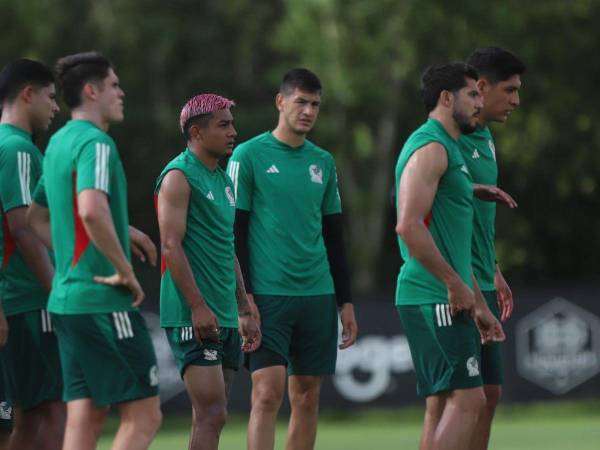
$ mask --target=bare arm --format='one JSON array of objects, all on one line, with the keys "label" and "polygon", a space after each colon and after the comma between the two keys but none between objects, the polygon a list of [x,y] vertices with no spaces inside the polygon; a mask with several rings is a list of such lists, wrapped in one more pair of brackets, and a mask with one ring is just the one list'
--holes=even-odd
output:
[{"label": "bare arm", "polygon": [[215,339],[218,335],[218,321],[206,303],[195,281],[192,270],[182,245],[187,226],[187,214],[191,190],[189,185],[183,173],[178,170],[172,170],[164,176],[158,196],[158,217],[161,239],[161,251],[166,260],[167,267],[177,287],[183,295],[191,310],[193,326],[198,340],[209,338]]},{"label": "bare arm", "polygon": [[129,229],[130,244],[132,253],[136,256],[143,262],[149,261],[152,266],[156,266],[157,260],[157,252],[156,247],[148,235],[130,224]]},{"label": "bare arm", "polygon": [[21,255],[36,278],[47,291],[50,291],[54,274],[54,268],[51,261],[45,244],[38,237],[33,228],[28,225],[26,216],[27,212],[27,207],[18,207],[7,212],[6,215],[9,230]]},{"label": "bare arm", "polygon": [[408,248],[412,257],[416,259],[436,277],[447,286],[451,312],[455,313],[461,310],[470,310],[474,303],[473,293],[460,277],[446,261],[438,249],[428,228],[425,224],[425,219],[432,209],[439,182],[445,171],[448,164],[446,151],[440,143],[430,143],[413,154],[405,166],[400,182],[398,197],[398,214],[396,230]]},{"label": "bare arm", "polygon": [[52,250],[52,245],[50,225],[50,218],[49,209],[33,201],[33,203],[28,207],[26,215],[27,222],[36,235],[44,244],[48,249]]},{"label": "bare arm", "polygon": [[480,334],[482,343],[499,342],[505,340],[505,335],[502,326],[493,314],[489,308],[476,280],[475,276],[472,274],[473,289],[475,296],[475,305],[472,311],[472,316]]},{"label": "bare arm", "polygon": [[86,189],[79,193],[77,198],[79,214],[86,232],[93,244],[114,266],[117,273],[109,277],[95,276],[95,282],[117,286],[124,286],[132,292],[134,299],[133,305],[138,306],[144,300],[144,293],[136,278],[132,267],[123,250],[115,230],[106,194],[100,190],[92,189]]},{"label": "bare arm", "polygon": [[240,334],[243,340],[242,347],[242,351],[249,352],[255,351],[260,346],[261,338],[261,333],[256,319],[252,313],[252,309],[245,290],[244,282],[242,272],[237,257],[234,257],[234,265],[236,277],[236,295],[238,310]]},{"label": "bare arm", "polygon": [[250,306],[245,288],[243,277],[240,265],[237,257],[234,257],[234,264],[236,279],[236,297],[238,309],[238,314],[240,317],[244,316],[248,316],[252,314]]}]

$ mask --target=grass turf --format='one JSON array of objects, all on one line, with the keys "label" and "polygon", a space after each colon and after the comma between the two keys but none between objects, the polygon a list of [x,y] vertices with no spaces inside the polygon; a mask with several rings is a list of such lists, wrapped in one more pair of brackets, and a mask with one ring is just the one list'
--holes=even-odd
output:
[{"label": "grass turf", "polygon": [[[504,406],[499,409],[493,428],[490,450],[600,450],[600,401],[580,403],[554,402]],[[388,450],[417,449],[419,439],[422,414],[422,408],[405,408],[395,411],[368,410],[358,413],[342,413],[324,412],[320,419],[316,450],[363,450],[367,449]],[[187,449],[190,419],[186,417],[166,417],[158,434],[150,448],[155,450]],[[222,434],[220,448],[226,450],[245,450],[246,429],[245,416],[231,417]],[[116,421],[111,419],[98,448],[110,449],[110,439],[115,433]],[[279,422],[277,431],[276,449],[285,448],[286,422]]]}]

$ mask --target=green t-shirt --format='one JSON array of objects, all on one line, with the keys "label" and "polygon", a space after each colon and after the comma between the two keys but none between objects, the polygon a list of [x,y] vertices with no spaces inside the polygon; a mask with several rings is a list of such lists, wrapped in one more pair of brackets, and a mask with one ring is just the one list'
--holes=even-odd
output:
[{"label": "green t-shirt", "polygon": [[[430,118],[427,122],[411,134],[400,153],[395,172],[397,194],[404,168],[412,155],[420,149],[433,142],[438,142],[446,149],[448,160],[448,167],[440,180],[431,210],[425,221],[437,247],[446,261],[468,286],[472,286],[471,245],[473,222],[473,192],[472,181],[457,143],[445,130],[439,122]],[[397,280],[396,305],[418,305],[448,302],[446,286],[417,260],[409,255],[409,251],[402,239],[398,238],[401,254],[404,261]]]},{"label": "green t-shirt", "polygon": [[[482,292],[495,290],[494,279],[496,267],[495,234],[496,203],[481,200],[474,198],[474,223],[472,245],[473,271]],[[461,136],[459,143],[461,151],[474,183],[497,186],[498,170],[496,161],[494,141],[488,127],[477,129],[474,133]]]},{"label": "green t-shirt", "polygon": [[[187,149],[168,163],[158,178],[155,193],[158,194],[162,182],[166,174],[172,170],[180,170],[185,176],[191,189],[188,208],[186,232],[182,243],[183,249],[190,265],[197,285],[206,302],[215,315],[221,327],[238,328],[237,304],[235,296],[236,282],[234,263],[235,254],[233,229],[235,217],[235,201],[232,181],[220,167],[210,171],[191,150]],[[191,325],[191,311],[184,297],[177,287],[163,259],[161,266],[162,272],[160,295],[160,318],[162,327],[178,327]]]},{"label": "green t-shirt", "polygon": [[110,136],[87,120],[71,120],[51,137],[44,159],[44,192],[40,189],[36,191],[35,200],[41,202],[45,191],[51,221],[51,235],[55,254],[56,270],[48,306],[49,311],[59,314],[91,314],[135,310],[131,292],[123,287],[108,286],[94,282],[93,276],[111,276],[117,271],[107,258],[90,241],[78,213],[77,194],[87,189],[95,189],[106,193],[115,229],[124,253],[130,260],[130,249],[128,228],[127,187],[125,175],[115,143]]},{"label": "green t-shirt", "polygon": [[335,163],[331,154],[308,141],[298,148],[293,148],[275,139],[269,131],[237,146],[228,164],[228,172],[234,182],[237,208],[250,212],[249,235],[250,272],[253,293],[261,295],[278,295],[301,296],[331,294],[335,293],[322,234],[322,216],[341,212],[341,203],[338,190]]},{"label": "green t-shirt", "polygon": [[9,124],[1,124],[0,129],[0,221],[3,225],[0,229],[0,260],[2,264],[0,280],[0,297],[4,309],[5,315],[9,316],[39,309],[45,308],[48,298],[48,294],[41,285],[25,262],[17,248],[8,228],[6,213],[15,208],[26,207],[31,204],[33,192],[42,172],[42,165],[43,157],[40,151],[33,143],[30,134],[23,130]]}]

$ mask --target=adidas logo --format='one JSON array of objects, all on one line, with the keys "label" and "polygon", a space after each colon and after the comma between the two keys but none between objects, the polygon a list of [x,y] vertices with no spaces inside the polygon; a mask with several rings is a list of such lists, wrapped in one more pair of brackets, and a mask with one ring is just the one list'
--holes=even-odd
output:
[{"label": "adidas logo", "polygon": [[213,191],[209,191],[207,195],[205,196],[210,200],[215,200],[214,196],[212,192]]},{"label": "adidas logo", "polygon": [[473,160],[474,159],[476,159],[480,158],[480,155],[477,149],[475,149],[472,155]]},{"label": "adidas logo", "polygon": [[268,168],[270,169],[267,169],[266,173],[280,173],[278,169],[275,165],[273,165]]},{"label": "adidas logo", "polygon": [[467,174],[469,174],[469,172],[466,166],[467,165],[462,165],[460,170]]}]

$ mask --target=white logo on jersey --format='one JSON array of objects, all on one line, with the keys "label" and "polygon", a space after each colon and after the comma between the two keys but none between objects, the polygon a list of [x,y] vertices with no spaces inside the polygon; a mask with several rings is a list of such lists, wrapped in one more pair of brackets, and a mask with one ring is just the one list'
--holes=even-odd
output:
[{"label": "white logo on jersey", "polygon": [[466,166],[467,165],[462,165],[460,170],[467,174],[469,174],[469,172]]},{"label": "white logo on jersey", "polygon": [[232,191],[230,187],[228,185],[225,189],[225,194],[228,199],[230,206],[235,206],[235,199]]},{"label": "white logo on jersey", "polygon": [[314,165],[310,165],[309,170],[310,177],[312,182],[320,184],[323,184],[323,173],[321,169],[318,165],[312,164]]},{"label": "white logo on jersey", "polygon": [[150,386],[157,386],[159,382],[158,369],[157,365],[153,365],[150,369],[149,374],[149,380]]},{"label": "white logo on jersey", "polygon": [[473,160],[474,159],[476,159],[480,158],[480,157],[479,153],[477,149],[474,149],[474,151],[472,155]]},{"label": "white logo on jersey", "polygon": [[489,148],[492,153],[492,155],[494,159],[495,162],[496,160],[496,151],[495,146],[492,140],[489,140],[488,143]]},{"label": "white logo on jersey", "polygon": [[473,356],[468,359],[466,363],[466,367],[468,371],[468,376],[471,377],[477,376],[480,374],[478,360]]},{"label": "white logo on jersey", "polygon": [[266,173],[272,173],[272,174],[276,173],[280,173],[278,169],[275,165],[271,165],[267,170]]},{"label": "white logo on jersey", "polygon": [[209,191],[207,195],[206,194],[206,198],[210,200],[214,200],[215,199],[213,194],[212,191]]},{"label": "white logo on jersey", "polygon": [[213,361],[217,360],[217,350],[213,350],[205,349],[203,353],[204,357],[205,360],[209,361]]}]

